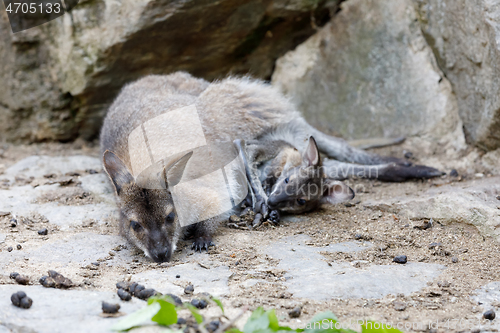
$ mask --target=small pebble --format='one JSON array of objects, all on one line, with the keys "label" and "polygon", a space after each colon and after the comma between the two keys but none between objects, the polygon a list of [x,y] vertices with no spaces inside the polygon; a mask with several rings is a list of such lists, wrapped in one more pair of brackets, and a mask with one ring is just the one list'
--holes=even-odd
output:
[{"label": "small pebble", "polygon": [[15,218],[11,218],[13,219],[10,219],[10,226],[12,227],[16,227],[17,225],[17,220]]},{"label": "small pebble", "polygon": [[21,250],[22,248],[23,247],[19,244],[16,245],[16,246],[18,250]]},{"label": "small pebble", "polygon": [[359,240],[363,238],[364,237],[360,234],[355,234],[354,238],[357,240]]},{"label": "small pebble", "polygon": [[177,323],[179,325],[183,325],[187,323],[187,321],[183,318],[179,317]]},{"label": "small pebble", "polygon": [[190,286],[189,284],[186,288],[185,286],[184,293],[187,294],[192,294],[194,291],[194,286],[190,284]]},{"label": "small pebble", "polygon": [[298,318],[301,314],[301,308],[299,307],[295,307],[294,309],[288,312],[289,317],[292,318]]},{"label": "small pebble", "polygon": [[95,266],[99,266],[101,264],[98,262],[92,262],[91,264]]},{"label": "small pebble", "polygon": [[7,249],[8,252],[12,252],[13,251],[13,247],[9,246]]},{"label": "small pebble", "polygon": [[496,199],[499,200],[500,200],[500,195],[496,196]]},{"label": "small pebble", "polygon": [[99,172],[93,169],[89,169],[85,171],[87,171],[87,173],[92,174],[96,174]]},{"label": "small pebble", "polygon": [[118,312],[120,308],[120,305],[118,304],[113,304],[102,301],[102,309],[103,313],[113,314]]},{"label": "small pebble", "polygon": [[123,289],[118,289],[117,293],[121,300],[126,301],[130,301],[132,297],[130,293]]},{"label": "small pebble", "polygon": [[16,272],[12,272],[12,274],[11,272],[9,276],[10,278],[11,279],[16,279],[16,277],[20,275],[20,274]]},{"label": "small pebble", "polygon": [[407,306],[406,303],[397,301],[395,302],[394,303],[394,309],[397,311],[403,311],[405,310]]},{"label": "small pebble", "polygon": [[494,310],[489,310],[485,312],[484,311],[483,316],[484,318],[491,321],[495,319],[496,315]]},{"label": "small pebble", "polygon": [[47,228],[44,228],[38,231],[39,236],[40,235],[47,235],[48,233],[48,232]]},{"label": "small pebble", "polygon": [[429,249],[433,249],[442,245],[441,243],[434,242],[429,245]]},{"label": "small pebble", "polygon": [[192,305],[197,308],[200,308],[200,300],[198,299],[193,299],[191,302]]},{"label": "small pebble", "polygon": [[452,177],[458,177],[459,175],[457,170],[455,169],[453,169],[451,170],[449,175]]},{"label": "small pebble", "polygon": [[407,256],[405,255],[402,255],[394,257],[393,262],[401,264],[406,264],[407,262]]},{"label": "small pebble", "polygon": [[407,159],[411,159],[413,157],[413,153],[409,151],[408,151],[404,153],[404,157]]},{"label": "small pebble", "polygon": [[176,275],[176,277],[177,279],[181,277],[180,275]]},{"label": "small pebble", "polygon": [[458,263],[458,261],[459,261],[457,257],[453,257],[452,260],[453,263]]}]

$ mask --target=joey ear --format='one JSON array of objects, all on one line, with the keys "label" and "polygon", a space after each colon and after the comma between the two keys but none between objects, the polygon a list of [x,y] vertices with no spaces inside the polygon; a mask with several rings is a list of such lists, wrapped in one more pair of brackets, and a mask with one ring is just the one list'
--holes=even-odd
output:
[{"label": "joey ear", "polygon": [[164,168],[162,174],[162,178],[168,188],[168,185],[174,186],[179,183],[183,175],[186,166],[189,160],[193,154],[193,150],[180,158],[176,160],[170,161]]},{"label": "joey ear", "polygon": [[315,139],[311,136],[308,141],[307,147],[303,154],[303,161],[306,167],[307,166],[319,166],[320,164],[320,154]]},{"label": "joey ear", "polygon": [[355,194],[353,190],[350,187],[339,181],[334,180],[330,179],[325,179],[323,185],[323,196],[321,199],[321,204],[335,204],[348,201],[354,198]]},{"label": "joey ear", "polygon": [[112,151],[106,150],[103,156],[103,162],[104,168],[106,172],[111,180],[116,190],[117,194],[120,194],[121,189],[126,185],[134,182],[134,177],[130,173],[125,165],[120,158],[117,157]]}]

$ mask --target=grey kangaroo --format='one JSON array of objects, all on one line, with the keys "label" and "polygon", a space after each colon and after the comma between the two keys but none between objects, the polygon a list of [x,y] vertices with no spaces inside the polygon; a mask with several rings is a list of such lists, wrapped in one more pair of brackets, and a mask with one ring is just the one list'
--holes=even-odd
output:
[{"label": "grey kangaroo", "polygon": [[[193,249],[197,250],[206,249],[212,244],[212,236],[220,223],[233,213],[220,215],[186,227],[180,225],[178,215],[173,203],[173,195],[167,184],[174,183],[186,173],[192,153],[188,151],[164,163],[159,174],[166,184],[164,189],[148,189],[138,183],[137,175],[133,171],[133,161],[129,155],[128,140],[131,133],[149,120],[170,111],[194,105],[200,118],[204,122],[203,135],[214,142],[235,142],[244,161],[253,197],[253,209],[263,217],[278,211],[302,212],[313,209],[321,204],[336,203],[351,199],[354,194],[350,188],[337,180],[354,176],[398,182],[414,178],[429,178],[442,175],[441,171],[425,166],[413,165],[405,160],[382,156],[351,147],[344,140],[327,135],[310,126],[300,115],[292,104],[273,87],[260,81],[247,78],[229,78],[211,83],[194,77],[184,72],[178,72],[168,75],[150,75],[125,86],[108,111],[101,132],[101,149],[104,167],[115,189],[120,213],[120,232],[131,242],[157,262],[170,261],[179,237],[190,235],[194,237]],[[213,198],[208,187],[207,194],[191,204],[200,211],[211,205]],[[256,171],[258,166],[274,164],[274,170],[261,180]],[[315,191],[303,192],[304,185],[314,185]],[[321,160],[319,152],[331,157]],[[164,141],[163,145],[168,148],[169,142]]]}]

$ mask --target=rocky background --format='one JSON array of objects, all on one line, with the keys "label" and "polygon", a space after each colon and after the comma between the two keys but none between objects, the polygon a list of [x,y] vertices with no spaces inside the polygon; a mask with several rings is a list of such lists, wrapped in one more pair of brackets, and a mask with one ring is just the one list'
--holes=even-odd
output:
[{"label": "rocky background", "polygon": [[134,0],[113,1],[103,0],[84,0],[68,14],[44,25],[15,34],[11,32],[5,10],[0,13],[0,80],[0,140],[19,142],[71,141],[79,137],[89,141],[97,138],[102,119],[107,107],[124,84],[150,73],[161,74],[181,70],[212,80],[231,74],[248,74],[271,81],[293,99],[311,123],[326,131],[351,139],[376,137],[415,136],[456,151],[466,148],[464,141],[484,151],[500,148],[500,100],[499,93],[500,49],[497,41],[500,30],[500,4],[493,0],[240,0],[203,1],[199,0],[170,1]]}]

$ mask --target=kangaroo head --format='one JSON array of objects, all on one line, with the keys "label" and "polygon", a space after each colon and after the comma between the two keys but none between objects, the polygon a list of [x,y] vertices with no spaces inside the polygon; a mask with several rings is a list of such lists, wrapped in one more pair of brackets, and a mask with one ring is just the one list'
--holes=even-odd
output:
[{"label": "kangaroo head", "polygon": [[181,178],[186,164],[193,153],[189,153],[178,159],[171,162],[163,168],[160,177],[165,185],[163,189],[149,189],[139,186],[125,164],[112,152],[106,151],[103,157],[103,165],[115,189],[120,210],[120,231],[130,242],[142,250],[156,262],[164,262],[170,260],[180,236],[181,227],[179,225],[171,194],[168,188],[166,178],[170,181]]},{"label": "kangaroo head", "polygon": [[324,177],[324,171],[321,164],[320,154],[314,138],[311,136],[308,142],[307,147],[302,156],[302,163],[300,166],[292,167],[283,171],[276,181],[268,198],[268,204],[270,208],[292,213],[302,213],[314,209],[323,204],[335,204],[350,200],[354,197],[354,191],[348,186],[339,181],[329,179]]}]

